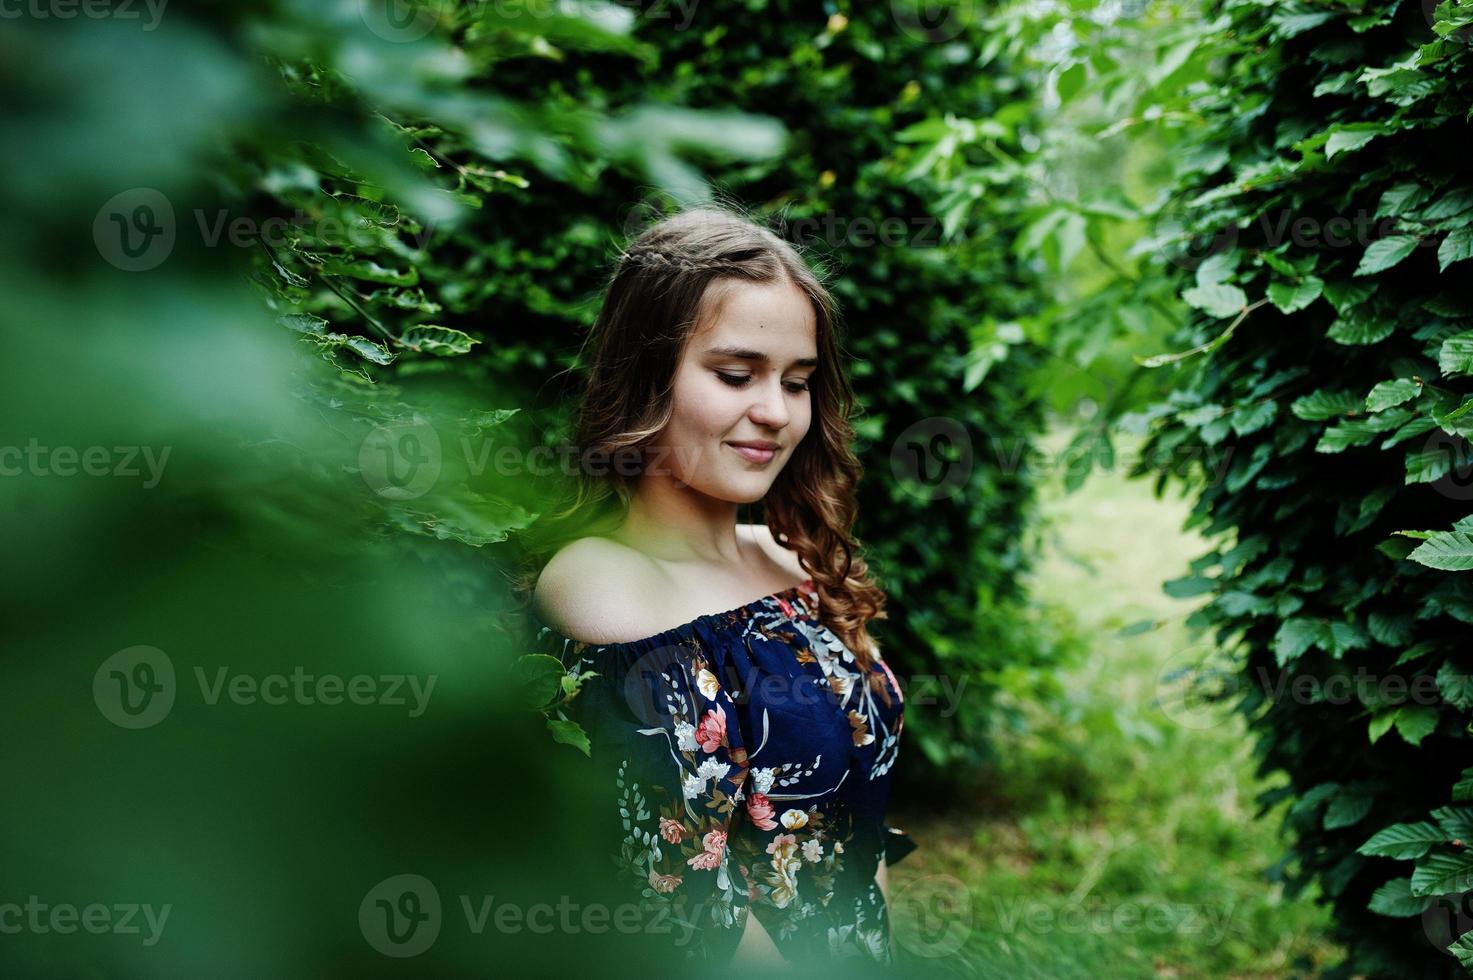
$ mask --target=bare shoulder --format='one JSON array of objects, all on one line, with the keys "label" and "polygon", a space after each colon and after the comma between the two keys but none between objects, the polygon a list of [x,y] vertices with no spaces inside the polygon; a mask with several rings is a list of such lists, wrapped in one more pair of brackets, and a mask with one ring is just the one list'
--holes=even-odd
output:
[{"label": "bare shoulder", "polygon": [[752,524],[737,526],[755,540],[772,561],[781,567],[794,584],[800,584],[810,576],[801,566],[798,554],[777,541],[769,527],[765,525]]},{"label": "bare shoulder", "polygon": [[662,593],[661,576],[653,562],[639,551],[607,538],[592,536],[575,540],[558,550],[540,573],[533,596],[534,611],[542,621],[564,635],[591,644],[624,642],[646,636],[655,601]]}]

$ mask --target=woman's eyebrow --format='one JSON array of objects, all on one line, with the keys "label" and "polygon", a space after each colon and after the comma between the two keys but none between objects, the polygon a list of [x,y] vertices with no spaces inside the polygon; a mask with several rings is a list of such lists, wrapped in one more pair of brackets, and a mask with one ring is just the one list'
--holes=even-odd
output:
[{"label": "woman's eyebrow", "polygon": [[[754,361],[761,363],[770,363],[770,359],[765,353],[743,348],[731,346],[721,346],[707,349],[706,354]],[[807,366],[816,367],[819,361],[815,356],[808,358],[801,358],[794,361],[795,366]]]}]

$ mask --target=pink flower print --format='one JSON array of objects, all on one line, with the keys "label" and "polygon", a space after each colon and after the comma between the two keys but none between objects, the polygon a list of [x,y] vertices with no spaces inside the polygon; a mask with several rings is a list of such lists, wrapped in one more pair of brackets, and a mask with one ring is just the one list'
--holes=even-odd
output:
[{"label": "pink flower print", "polygon": [[707,833],[702,840],[704,850],[690,858],[687,863],[690,867],[700,870],[713,870],[719,866],[726,848],[726,836],[725,832],[714,830]]},{"label": "pink flower print", "polygon": [[791,853],[796,847],[796,837],[792,834],[779,834],[770,842],[765,851],[770,854],[776,854],[781,849],[785,849],[787,853]]},{"label": "pink flower print", "polygon": [[688,859],[687,863],[691,868],[699,870],[713,870],[718,867],[721,861],[721,854],[709,851],[703,851]]},{"label": "pink flower print", "polygon": [[747,807],[749,815],[755,826],[764,831],[775,829],[778,825],[774,817],[775,810],[769,799],[763,793],[753,793],[747,800]]},{"label": "pink flower print", "polygon": [[701,720],[696,729],[695,738],[701,749],[707,753],[714,753],[726,739],[726,718],[719,707],[709,710]]},{"label": "pink flower print", "polygon": [[671,844],[679,844],[683,838],[684,827],[677,821],[669,818],[661,817],[659,831],[661,837]]},{"label": "pink flower print", "polygon": [[682,881],[682,877],[671,875],[661,875],[657,871],[651,870],[647,881],[655,891],[661,893],[671,893]]},{"label": "pink flower print", "polygon": [[797,616],[796,610],[786,599],[778,598],[777,602],[780,608],[786,617],[794,620]]}]

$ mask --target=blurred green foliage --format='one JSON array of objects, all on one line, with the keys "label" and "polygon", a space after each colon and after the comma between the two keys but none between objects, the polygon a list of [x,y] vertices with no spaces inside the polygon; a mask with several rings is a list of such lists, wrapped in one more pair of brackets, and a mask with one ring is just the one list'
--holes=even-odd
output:
[{"label": "blurred green foliage", "polygon": [[[845,15],[756,2],[679,30],[615,4],[527,8],[438,4],[417,8],[302,2],[208,4],[159,18],[27,16],[0,34],[6,184],[0,278],[10,302],[4,375],[7,479],[0,481],[10,647],[0,744],[12,798],[0,839],[6,902],[170,908],[165,941],[31,926],[6,942],[7,965],[21,976],[372,975],[530,970],[547,958],[542,934],[475,927],[483,897],[521,906],[591,892],[598,869],[569,867],[557,843],[579,834],[579,755],[553,743],[510,681],[518,615],[503,578],[550,482],[527,474],[528,449],[558,443],[564,392],[548,391],[590,322],[613,247],[661,208],[720,192],[746,202],[835,268],[865,413],[860,426],[869,467],[860,532],[893,599],[882,642],[905,674],[965,674],[975,682],[957,714],[913,710],[913,777],[958,781],[985,751],[986,696],[1045,660],[1019,623],[1029,481],[990,452],[1027,444],[1038,411],[1018,379],[1032,357],[1008,321],[1032,288],[1005,248],[1008,230],[982,214],[942,230],[926,204],[918,149],[889,135],[954,107],[1011,113],[1010,146],[1027,125],[1027,93],[972,63],[978,36],[943,39],[883,9]],[[916,421],[947,417],[966,435],[952,450],[971,479],[942,500],[889,459],[891,447]],[[434,949],[407,961],[380,955],[373,931],[428,897],[400,875],[431,882],[443,908]],[[618,960],[587,930],[558,936],[561,967],[650,974],[635,947]]]}]

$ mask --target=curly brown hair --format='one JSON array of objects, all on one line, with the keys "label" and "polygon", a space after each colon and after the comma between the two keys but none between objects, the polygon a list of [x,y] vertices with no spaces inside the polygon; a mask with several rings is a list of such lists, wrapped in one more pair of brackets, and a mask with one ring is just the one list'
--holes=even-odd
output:
[{"label": "curly brown hair", "polygon": [[864,469],[852,451],[854,396],[841,363],[836,307],[830,292],[793,246],[756,222],[725,206],[703,205],[668,215],[641,233],[620,253],[599,314],[583,350],[591,353],[589,374],[575,413],[574,440],[580,452],[604,459],[635,460],[632,476],[616,465],[595,476],[581,466],[564,507],[544,514],[526,535],[527,567],[518,585],[529,595],[541,569],[563,543],[618,527],[632,497],[644,448],[671,419],[673,381],[684,345],[702,316],[721,301],[725,286],[740,283],[791,283],[808,296],[815,310],[818,365],[810,381],[815,421],[762,501],[765,522],[779,544],[793,551],[817,587],[820,619],[850,648],[868,676],[879,650],[866,623],[884,617],[885,593],[873,582],[852,529],[857,510],[855,488]]}]

